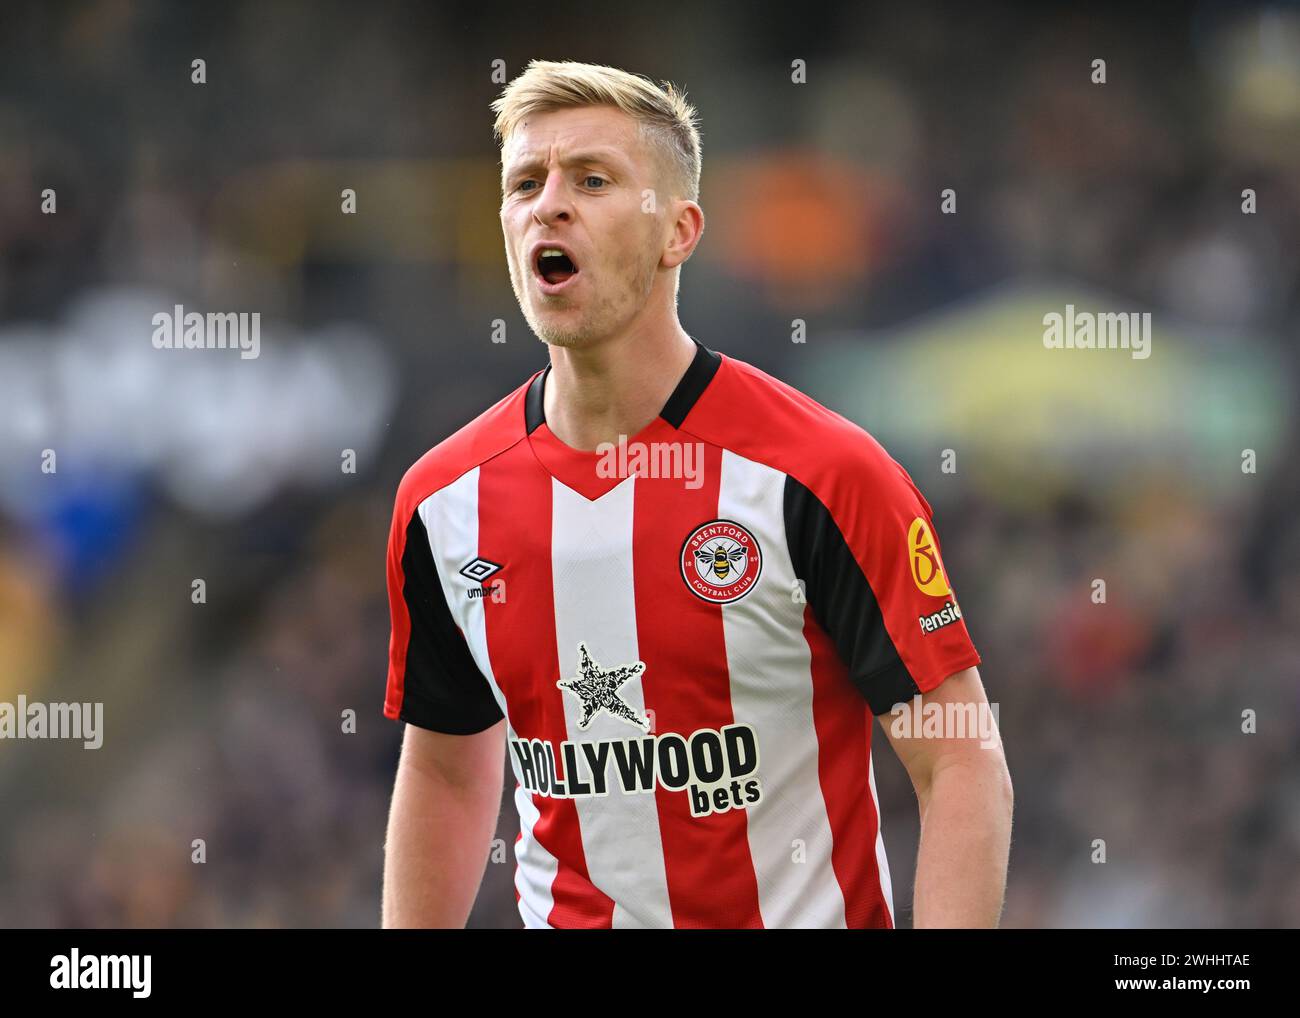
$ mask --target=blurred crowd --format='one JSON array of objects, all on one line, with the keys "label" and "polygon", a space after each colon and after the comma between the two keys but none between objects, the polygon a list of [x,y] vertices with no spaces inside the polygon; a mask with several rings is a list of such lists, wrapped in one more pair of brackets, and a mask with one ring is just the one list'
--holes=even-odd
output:
[{"label": "blurred crowd", "polygon": [[[546,363],[513,300],[502,252],[490,110],[495,59],[513,76],[534,56],[608,63],[683,85],[703,117],[705,239],[683,274],[679,314],[693,337],[800,386],[875,432],[926,493],[1001,726],[1017,796],[1005,926],[1295,926],[1300,920],[1300,649],[1300,433],[1293,412],[1300,372],[1300,13],[1293,6],[1187,7],[1087,12],[834,4],[812,11],[632,10],[607,23],[557,10],[526,22],[449,5],[231,4],[188,10],[157,2],[103,0],[73,7],[9,5],[0,45],[0,700],[103,701],[104,745],[0,741],[0,926],[372,926],[378,924],[383,833],[402,726],[381,716],[388,638],[383,552],[396,484],[409,463]],[[880,346],[937,311],[959,337],[980,294],[1045,278],[1178,321],[1185,346],[1264,370],[1281,400],[1235,385],[1215,411],[1227,444],[1262,451],[1253,474],[1235,459],[1200,462],[1167,433],[1158,446],[1099,420],[1058,463],[1017,458],[1011,436],[994,429],[955,475],[939,470],[941,443],[873,410],[867,378],[818,389],[834,357]],[[263,357],[151,349],[149,315],[179,303],[207,310],[263,312]],[[909,925],[917,804],[880,731],[874,750],[899,925]],[[512,848],[518,827],[507,782],[495,853],[470,925],[517,926]],[[985,385],[956,361],[927,365],[935,383]],[[1140,451],[1138,469],[1104,470],[1121,448]],[[1009,421],[1018,421],[1015,379],[1001,378]],[[356,190],[358,214],[340,215],[342,189]],[[808,323],[809,342],[790,343],[792,319]],[[790,82],[794,59],[806,60],[807,84]],[[956,192],[956,214],[939,211],[944,188]]]}]

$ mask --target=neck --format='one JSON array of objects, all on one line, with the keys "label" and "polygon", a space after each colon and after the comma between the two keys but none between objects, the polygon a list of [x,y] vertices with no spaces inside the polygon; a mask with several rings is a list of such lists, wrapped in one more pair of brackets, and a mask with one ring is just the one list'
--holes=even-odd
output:
[{"label": "neck", "polygon": [[551,367],[543,395],[545,417],[548,429],[565,444],[582,451],[595,451],[602,442],[618,443],[619,436],[633,437],[657,417],[696,355],[696,344],[674,318],[670,328],[642,334],[626,333],[581,350],[550,346]]}]

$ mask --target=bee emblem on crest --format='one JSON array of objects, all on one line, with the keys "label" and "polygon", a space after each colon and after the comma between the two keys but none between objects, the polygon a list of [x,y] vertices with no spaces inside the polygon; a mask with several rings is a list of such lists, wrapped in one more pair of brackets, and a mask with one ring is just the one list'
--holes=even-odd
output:
[{"label": "bee emblem on crest", "polygon": [[733,521],[719,519],[698,526],[684,541],[681,556],[681,571],[688,588],[701,599],[720,604],[731,603],[746,595],[758,580],[762,564],[761,549],[753,534],[745,527]]}]

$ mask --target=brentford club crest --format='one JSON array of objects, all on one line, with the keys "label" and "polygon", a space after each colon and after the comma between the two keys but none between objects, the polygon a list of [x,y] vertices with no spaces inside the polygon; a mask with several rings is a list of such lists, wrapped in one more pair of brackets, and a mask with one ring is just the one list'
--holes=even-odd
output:
[{"label": "brentford club crest", "polygon": [[761,550],[755,538],[746,528],[732,521],[720,519],[700,525],[685,539],[681,554],[681,571],[684,580],[691,591],[704,600],[721,604],[733,602],[746,595],[758,580],[762,564]]}]

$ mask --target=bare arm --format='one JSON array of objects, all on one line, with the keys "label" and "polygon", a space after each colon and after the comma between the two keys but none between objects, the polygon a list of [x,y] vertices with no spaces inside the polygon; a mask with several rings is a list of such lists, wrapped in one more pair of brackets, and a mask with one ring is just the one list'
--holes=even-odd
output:
[{"label": "bare arm", "polygon": [[[1003,905],[1011,834],[1013,792],[1000,737],[988,711],[986,695],[976,667],[971,667],[951,676],[922,698],[922,710],[929,704],[961,704],[968,721],[983,713],[992,732],[992,747],[983,746],[979,728],[967,724],[964,735],[946,723],[939,738],[916,737],[909,724],[903,733],[895,732],[896,716],[887,713],[878,718],[910,777],[918,798],[921,822],[914,897],[914,928],[997,927]],[[944,707],[946,718],[956,714]]]},{"label": "bare arm", "polygon": [[505,720],[482,732],[467,736],[444,735],[407,723],[397,772],[385,843],[382,924],[384,928],[415,927],[464,928],[484,874],[501,800],[505,746]]}]

